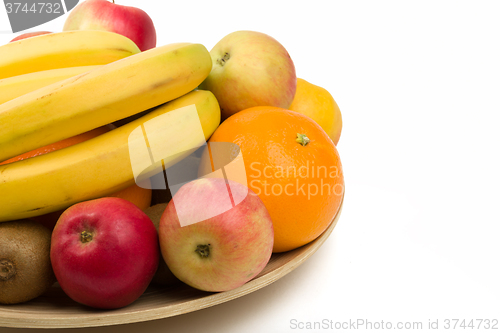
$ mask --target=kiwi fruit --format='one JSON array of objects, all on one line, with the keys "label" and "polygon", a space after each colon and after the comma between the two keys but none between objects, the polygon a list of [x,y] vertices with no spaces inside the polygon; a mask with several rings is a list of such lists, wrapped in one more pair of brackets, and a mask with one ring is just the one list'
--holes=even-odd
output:
[{"label": "kiwi fruit", "polygon": [[[152,280],[153,284],[161,286],[168,286],[173,285],[180,282],[170,270],[167,265],[162,258],[159,263],[157,271]],[[161,203],[152,206],[148,208],[144,211],[146,215],[150,218],[158,231],[161,217],[166,208],[167,203]]]},{"label": "kiwi fruit", "polygon": [[51,265],[50,256],[51,230],[36,222],[28,220],[17,220],[19,221],[5,222],[0,223],[0,304],[15,304],[25,302],[34,299],[47,291],[56,281]]}]

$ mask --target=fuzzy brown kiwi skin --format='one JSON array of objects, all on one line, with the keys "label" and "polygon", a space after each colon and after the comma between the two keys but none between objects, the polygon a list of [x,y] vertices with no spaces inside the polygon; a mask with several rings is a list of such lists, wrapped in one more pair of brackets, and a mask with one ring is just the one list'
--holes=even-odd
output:
[{"label": "fuzzy brown kiwi skin", "polygon": [[35,298],[46,292],[54,283],[56,280],[50,261],[50,247],[51,233],[49,229],[36,222],[27,220],[19,220],[17,221],[0,223],[0,304],[14,304],[26,302]]}]

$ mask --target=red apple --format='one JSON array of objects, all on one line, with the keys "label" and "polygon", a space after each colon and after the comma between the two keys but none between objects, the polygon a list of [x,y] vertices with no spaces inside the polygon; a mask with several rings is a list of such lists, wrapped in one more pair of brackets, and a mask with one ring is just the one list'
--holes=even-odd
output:
[{"label": "red apple", "polygon": [[201,89],[208,90],[214,94],[220,105],[223,120],[237,112],[255,106],[272,106],[286,108],[290,106],[295,95],[297,82],[294,63],[284,46],[271,36],[263,33],[252,31],[236,31],[224,37],[214,46],[210,52],[213,64],[211,73],[200,86]]},{"label": "red apple", "polygon": [[156,47],[156,31],[152,20],[149,15],[142,10],[134,7],[119,5],[106,0],[86,0],[77,5],[70,13],[65,22],[63,31],[76,30],[103,30],[117,33],[127,37],[136,43],[140,50],[143,51]]},{"label": "red apple", "polygon": [[270,259],[274,241],[273,225],[268,211],[258,196],[244,185],[228,180],[227,185],[225,180],[220,178],[201,178],[183,185],[174,196],[162,215],[159,228],[160,246],[163,257],[169,268],[178,279],[195,288],[206,291],[226,291],[239,287],[260,273]]},{"label": "red apple", "polygon": [[45,31],[37,31],[39,32],[35,32],[25,33],[20,35],[11,40],[10,42],[12,42],[20,40],[31,37],[34,37],[40,35],[49,34],[53,32]]},{"label": "red apple", "polygon": [[63,291],[75,301],[95,308],[110,309],[123,307],[135,301],[147,288],[157,269],[160,255],[157,231],[148,216],[135,205],[124,199],[112,197],[106,197],[75,204],[64,211],[54,228],[51,241],[51,260],[55,275]]}]

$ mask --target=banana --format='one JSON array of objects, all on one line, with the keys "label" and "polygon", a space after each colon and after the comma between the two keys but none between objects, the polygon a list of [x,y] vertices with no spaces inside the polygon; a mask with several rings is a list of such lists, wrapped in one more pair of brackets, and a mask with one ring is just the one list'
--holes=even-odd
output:
[{"label": "banana", "polygon": [[103,65],[141,52],[135,43],[126,37],[112,32],[92,30],[79,30],[75,31],[61,32],[42,35],[24,39],[0,46],[0,79],[45,70],[69,67],[97,65]]},{"label": "banana", "polygon": [[4,160],[20,154],[61,140],[138,113],[172,100],[185,94],[197,87],[210,74],[212,63],[208,50],[201,44],[182,43],[158,47],[103,66],[83,74],[46,86],[0,105],[0,160]]},{"label": "banana", "polygon": [[[135,169],[154,164],[149,170],[163,166],[167,168],[188,155],[207,140],[219,125],[220,119],[220,107],[214,95],[208,91],[196,90],[157,108],[139,119],[97,137],[70,147],[28,159],[0,166],[0,222],[31,217],[63,209],[77,202],[105,196],[133,184],[137,174],[133,165],[136,161]],[[150,148],[146,149],[144,136],[140,135],[145,129]],[[141,154],[145,154],[147,161],[141,167]],[[154,162],[149,159],[149,154],[156,154]],[[158,156],[159,150],[154,147],[159,143],[161,152]]]},{"label": "banana", "polygon": [[95,66],[83,66],[55,69],[30,73],[2,79],[0,79],[0,104],[1,104],[18,97],[30,92],[51,84],[89,71],[101,67],[97,65]]}]

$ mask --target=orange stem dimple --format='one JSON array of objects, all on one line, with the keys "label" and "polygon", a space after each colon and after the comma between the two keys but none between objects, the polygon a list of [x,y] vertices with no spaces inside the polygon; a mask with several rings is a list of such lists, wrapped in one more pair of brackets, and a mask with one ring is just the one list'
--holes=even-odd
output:
[{"label": "orange stem dimple", "polygon": [[304,134],[297,133],[297,135],[296,142],[297,142],[303,146],[306,146],[310,141],[310,139]]}]

